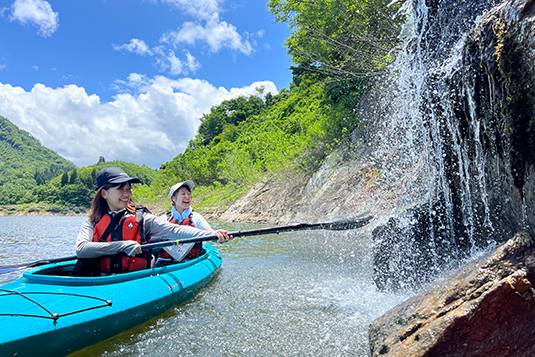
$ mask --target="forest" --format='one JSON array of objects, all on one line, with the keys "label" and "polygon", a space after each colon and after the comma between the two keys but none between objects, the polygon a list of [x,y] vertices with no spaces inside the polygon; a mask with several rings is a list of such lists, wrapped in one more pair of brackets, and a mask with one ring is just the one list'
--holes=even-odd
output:
[{"label": "forest", "polygon": [[196,136],[190,140],[187,149],[155,170],[127,162],[108,161],[102,156],[95,165],[79,168],[41,145],[28,133],[20,130],[7,119],[0,116],[0,210],[45,210],[55,212],[84,212],[90,204],[95,187],[96,173],[103,167],[111,165],[121,167],[130,175],[141,178],[142,184],[133,188],[135,201],[163,210],[169,207],[165,194],[173,183],[190,179],[197,184],[194,204],[197,209],[224,209],[244,194],[255,182],[272,180],[286,172],[303,175],[313,172],[333,150],[337,149],[359,125],[361,121],[354,109],[361,97],[394,58],[399,41],[398,36],[403,19],[399,12],[403,2],[376,0],[354,2],[350,0],[318,0],[307,2],[296,0],[269,0],[267,8],[277,22],[287,23],[292,33],[284,44],[294,64],[290,68],[293,78],[289,88],[281,88],[278,94],[266,93],[264,88],[258,88],[255,95],[227,100],[211,108],[210,112],[202,116]]}]

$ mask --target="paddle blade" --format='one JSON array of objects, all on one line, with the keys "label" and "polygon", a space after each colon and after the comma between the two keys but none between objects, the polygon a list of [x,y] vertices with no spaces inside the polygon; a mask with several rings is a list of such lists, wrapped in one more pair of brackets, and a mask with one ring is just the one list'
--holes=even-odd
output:
[{"label": "paddle blade", "polygon": [[359,217],[355,217],[336,221],[330,222],[323,224],[322,229],[331,230],[345,230],[356,229],[364,226],[368,224],[373,217],[373,216],[362,217],[358,216]]},{"label": "paddle blade", "polygon": [[21,267],[12,267],[9,266],[5,267],[0,267],[0,275],[9,273],[17,270],[23,268]]}]

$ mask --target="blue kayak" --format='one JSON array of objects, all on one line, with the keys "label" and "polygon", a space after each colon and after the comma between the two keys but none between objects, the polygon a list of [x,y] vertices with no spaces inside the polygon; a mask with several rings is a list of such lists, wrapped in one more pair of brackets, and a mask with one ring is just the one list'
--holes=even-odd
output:
[{"label": "blue kayak", "polygon": [[21,278],[0,287],[0,356],[64,356],[118,334],[161,314],[173,307],[189,300],[212,280],[221,265],[222,258],[217,249],[208,244],[204,244],[206,253],[192,261],[129,273],[98,277],[70,277],[75,261],[50,264],[25,272]]}]

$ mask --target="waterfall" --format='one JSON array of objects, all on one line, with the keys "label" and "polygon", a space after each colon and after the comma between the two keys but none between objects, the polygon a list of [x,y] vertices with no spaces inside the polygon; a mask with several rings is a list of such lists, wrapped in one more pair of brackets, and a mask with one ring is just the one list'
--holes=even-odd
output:
[{"label": "waterfall", "polygon": [[[492,108],[497,97],[494,79],[483,78],[472,70],[480,64],[469,63],[472,48],[477,41],[470,37],[478,28],[483,16],[501,2],[494,0],[479,1],[449,0],[414,0],[406,2],[402,9],[408,16],[402,31],[403,44],[387,77],[375,90],[384,94],[377,102],[380,107],[373,110],[382,116],[371,119],[375,138],[374,162],[380,167],[384,185],[390,190],[399,193],[389,220],[374,230],[374,255],[375,281],[380,289],[395,289],[419,285],[493,244],[509,238],[529,220],[525,213],[520,220],[517,213],[523,208],[518,191],[514,188],[513,179],[508,172],[508,163],[488,141],[496,132],[489,133],[488,120],[481,108]],[[487,84],[482,90],[481,83]]]}]

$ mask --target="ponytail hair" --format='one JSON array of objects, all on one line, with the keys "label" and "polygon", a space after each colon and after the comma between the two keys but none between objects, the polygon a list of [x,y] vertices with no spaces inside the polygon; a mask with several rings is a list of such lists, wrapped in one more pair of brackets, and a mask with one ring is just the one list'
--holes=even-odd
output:
[{"label": "ponytail hair", "polygon": [[93,199],[92,204],[90,210],[88,214],[88,218],[90,222],[95,223],[99,222],[102,217],[108,212],[109,208],[108,204],[106,200],[102,195],[102,190],[107,190],[116,185],[110,184],[105,184],[97,189],[95,196]]}]

